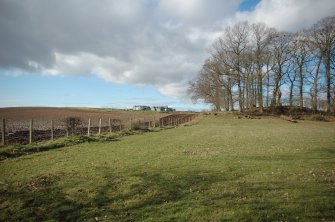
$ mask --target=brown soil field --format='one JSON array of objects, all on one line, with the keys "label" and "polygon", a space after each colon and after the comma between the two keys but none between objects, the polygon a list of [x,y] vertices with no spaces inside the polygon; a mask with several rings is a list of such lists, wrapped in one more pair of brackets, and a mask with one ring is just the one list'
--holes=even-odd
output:
[{"label": "brown soil field", "polygon": [[113,119],[128,120],[131,118],[135,119],[138,118],[158,118],[168,115],[163,113],[144,112],[138,111],[125,111],[100,109],[80,108],[61,108],[39,107],[16,107],[12,108],[0,108],[0,118],[10,119],[15,120],[27,120],[31,119],[38,120],[57,120],[64,119],[68,117],[78,117],[82,119],[109,119],[109,118]]},{"label": "brown soil field", "polygon": [[144,124],[148,124],[149,121],[158,120],[163,117],[169,115],[165,113],[146,111],[128,111],[104,109],[82,108],[61,108],[39,107],[15,107],[13,108],[0,108],[0,119],[6,119],[6,140],[10,143],[28,143],[29,133],[30,119],[33,119],[34,141],[42,141],[50,138],[51,120],[53,120],[53,126],[55,130],[55,137],[66,136],[66,126],[65,119],[69,117],[75,117],[81,120],[79,125],[77,125],[75,134],[78,135],[86,134],[89,120],[90,118],[91,133],[94,134],[98,133],[99,120],[102,119],[101,132],[104,133],[109,131],[109,119],[111,119],[112,131],[128,128],[131,120],[136,124],[140,121]]},{"label": "brown soil field", "polygon": [[120,120],[124,125],[132,119],[134,122],[139,120],[143,122],[148,121],[158,120],[160,118],[169,115],[165,113],[154,112],[148,111],[130,111],[114,110],[104,109],[82,108],[61,108],[39,107],[15,107],[13,108],[0,108],[0,118],[6,118],[6,128],[15,131],[20,130],[24,130],[28,129],[29,125],[29,120],[33,118],[34,124],[34,128],[42,130],[50,129],[50,123],[53,119],[55,128],[64,128],[64,120],[69,117],[74,117],[79,118],[84,126],[87,126],[89,118],[91,121],[91,126],[94,127],[99,125],[99,120],[102,119],[102,126],[108,126],[109,119],[114,120]]}]

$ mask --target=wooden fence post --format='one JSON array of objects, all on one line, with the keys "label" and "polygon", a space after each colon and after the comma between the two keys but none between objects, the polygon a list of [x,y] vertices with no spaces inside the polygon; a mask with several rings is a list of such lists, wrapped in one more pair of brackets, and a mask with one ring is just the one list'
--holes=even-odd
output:
[{"label": "wooden fence post", "polygon": [[132,119],[130,119],[129,124],[130,130],[132,130]]},{"label": "wooden fence post", "polygon": [[51,139],[53,142],[54,138],[54,127],[53,120],[51,120]]},{"label": "wooden fence post", "polygon": [[100,117],[99,124],[99,129],[98,133],[100,136],[101,132],[101,128],[102,120]]},{"label": "wooden fence post", "polygon": [[87,135],[90,136],[90,130],[91,124],[91,120],[89,118],[88,123],[88,130]]},{"label": "wooden fence post", "polygon": [[5,120],[3,117],[2,122],[2,144],[4,147],[5,143],[5,133],[6,127]]},{"label": "wooden fence post", "polygon": [[69,124],[67,120],[66,127],[66,136],[69,137]]},{"label": "wooden fence post", "polygon": [[33,140],[33,119],[30,119],[30,123],[29,138],[29,144],[32,144]]},{"label": "wooden fence post", "polygon": [[111,119],[109,117],[109,133],[113,132],[112,131],[111,123]]}]

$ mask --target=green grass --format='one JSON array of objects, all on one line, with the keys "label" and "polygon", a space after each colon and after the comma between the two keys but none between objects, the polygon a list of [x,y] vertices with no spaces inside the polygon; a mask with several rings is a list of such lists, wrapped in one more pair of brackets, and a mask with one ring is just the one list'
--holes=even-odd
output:
[{"label": "green grass", "polygon": [[335,221],[335,122],[325,122],[301,121],[295,124],[278,119],[247,120],[208,116],[200,119],[197,125],[123,137],[116,141],[83,143],[74,146],[61,148],[10,159],[0,162],[0,221],[38,221],[42,220],[55,221],[217,221]]},{"label": "green grass", "polygon": [[159,130],[161,129],[148,129],[146,130],[126,130],[104,134],[99,135],[97,134],[88,136],[86,135],[75,136],[63,137],[53,140],[22,145],[23,144],[18,144],[8,145],[0,147],[0,161],[10,158],[15,158],[21,156],[50,150],[65,147],[72,146],[83,143],[94,142],[105,142],[116,141],[120,138],[126,136],[144,133],[145,132],[150,132]]}]

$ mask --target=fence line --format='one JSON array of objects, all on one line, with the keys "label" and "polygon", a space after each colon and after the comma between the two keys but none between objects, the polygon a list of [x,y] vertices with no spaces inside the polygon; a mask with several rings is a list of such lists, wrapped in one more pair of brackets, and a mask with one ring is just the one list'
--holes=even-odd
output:
[{"label": "fence line", "polygon": [[6,145],[5,144],[5,139],[6,125],[5,124],[6,122],[4,118],[2,120],[2,125],[1,123],[2,127],[2,146]]},{"label": "fence line", "polygon": [[33,140],[33,119],[30,119],[29,135],[29,144],[31,144]]},{"label": "fence line", "polygon": [[89,119],[88,122],[88,130],[87,133],[89,137],[90,135],[90,131],[91,123],[91,119]]},{"label": "fence line", "polygon": [[54,129],[53,120],[51,120],[51,139],[53,142],[54,138]]},{"label": "fence line", "polygon": [[26,120],[14,120],[2,118],[1,129],[1,144],[2,146],[10,144],[29,144],[36,142],[51,140],[61,137],[72,135],[88,135],[88,136],[96,134],[110,133],[114,131],[131,130],[141,130],[159,127],[178,126],[189,122],[193,120],[196,114],[172,114],[158,119],[155,117],[149,119],[143,118],[133,118],[126,120],[108,118],[108,121],[101,118],[98,119],[98,124],[93,124],[91,117],[87,121],[75,117],[71,120],[68,118],[61,120],[53,120],[49,121],[41,120],[40,121],[32,119]]}]

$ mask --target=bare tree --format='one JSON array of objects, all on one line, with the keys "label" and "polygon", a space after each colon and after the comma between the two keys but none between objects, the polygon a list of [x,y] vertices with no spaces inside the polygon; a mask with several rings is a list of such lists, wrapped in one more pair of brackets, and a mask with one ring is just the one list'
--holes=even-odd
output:
[{"label": "bare tree", "polygon": [[322,54],[322,57],[323,63],[325,67],[326,87],[327,101],[327,106],[326,111],[330,113],[331,107],[331,69],[332,55],[334,50],[335,40],[335,16],[331,17],[327,17],[323,19],[314,25],[313,30],[313,41],[315,41],[315,45],[320,48],[319,49]]},{"label": "bare tree", "polygon": [[287,73],[287,79],[289,83],[289,102],[290,110],[292,113],[293,109],[293,92],[295,85],[296,80],[299,72],[297,71],[299,70],[293,67],[292,70]]},{"label": "bare tree", "polygon": [[222,62],[222,60],[224,56],[225,55],[221,52],[220,54],[213,55],[212,59],[208,62],[205,63],[204,68],[213,75],[215,75],[216,79],[217,87],[220,88],[220,93],[221,97],[223,100],[223,108],[228,111],[229,109],[234,112],[234,105],[232,88],[234,84],[228,68]]},{"label": "bare tree", "polygon": [[266,25],[262,23],[258,23],[256,24],[252,24],[251,27],[251,38],[254,55],[254,62],[256,66],[258,89],[257,95],[258,99],[258,105],[260,109],[260,112],[263,112],[263,80],[264,76],[263,72],[263,68],[267,62],[266,53],[271,42],[274,36],[275,30],[266,26]]},{"label": "bare tree", "polygon": [[241,62],[241,66],[244,74],[243,75],[243,84],[242,88],[243,102],[243,108],[249,110],[249,111],[253,111],[253,107],[256,106],[257,102],[257,96],[258,94],[257,89],[258,89],[256,80],[257,76],[255,74],[255,70],[254,61],[253,63],[254,57],[252,51],[245,51],[243,55]]},{"label": "bare tree", "polygon": [[[308,44],[308,37],[306,31],[302,31],[294,34],[291,42],[292,62],[294,63],[295,67],[294,73],[298,74],[299,80],[299,104],[300,110],[301,112],[304,106],[304,84],[305,76],[307,65],[311,60],[312,56],[312,53],[310,48]],[[295,77],[296,79],[296,75],[294,75]]]},{"label": "bare tree", "polygon": [[[321,48],[318,44],[318,42],[312,37],[315,35],[310,35],[308,43],[308,45],[312,53],[312,56],[310,64],[309,62],[310,70],[307,71],[310,73],[310,76],[313,83],[313,85],[310,91],[311,91],[312,101],[312,109],[315,113],[318,109],[318,88],[320,68],[322,61],[322,51],[319,49]],[[310,32],[310,33],[314,34],[311,32]]]},{"label": "bare tree", "polygon": [[282,95],[280,88],[283,82],[283,77],[289,72],[291,59],[291,52],[290,43],[292,35],[289,33],[279,32],[276,36],[272,42],[271,49],[272,54],[273,58],[273,90],[272,94],[271,107],[274,108],[275,106],[279,106],[281,102],[280,100]]},{"label": "bare tree", "polygon": [[221,86],[223,81],[221,79],[222,77],[218,71],[217,72],[218,67],[216,67],[217,63],[211,59],[207,59],[204,65],[197,78],[189,83],[190,87],[189,87],[188,91],[194,101],[201,99],[206,103],[213,105],[216,111],[220,111],[222,106],[223,106],[222,102],[225,95],[223,90]]},{"label": "bare tree", "polygon": [[[280,106],[282,97],[284,102],[288,100],[292,111],[294,100],[294,91],[298,86],[299,104],[301,112],[305,106],[311,106],[315,112],[320,104],[328,104],[326,109],[329,113],[332,104],[335,113],[335,77],[334,73],[335,67],[335,17],[328,17],[315,24],[309,32],[301,31],[294,34],[283,32],[279,32],[260,23],[250,25],[245,21],[226,28],[222,36],[216,40],[210,49],[211,56],[204,64],[197,78],[190,83],[190,93],[193,99],[200,99],[213,105],[216,110],[234,110],[235,99],[238,103],[238,109],[242,112],[246,110],[253,111],[253,107],[258,106],[260,112],[264,112],[264,103],[268,109]],[[306,91],[310,93],[312,104],[308,100],[304,101]],[[322,96],[324,91],[327,96],[326,101]],[[266,99],[263,98],[266,93]],[[321,75],[324,71],[325,75]]]},{"label": "bare tree", "polygon": [[226,27],[223,37],[219,40],[221,49],[224,53],[225,56],[222,61],[226,67],[228,67],[231,73],[231,76],[235,77],[234,79],[236,82],[238,89],[238,93],[239,111],[243,112],[243,95],[242,88],[244,75],[242,67],[242,60],[244,56],[243,54],[248,50],[249,44],[248,46],[249,40],[248,36],[249,32],[249,23],[245,22],[235,24],[233,27]]}]

